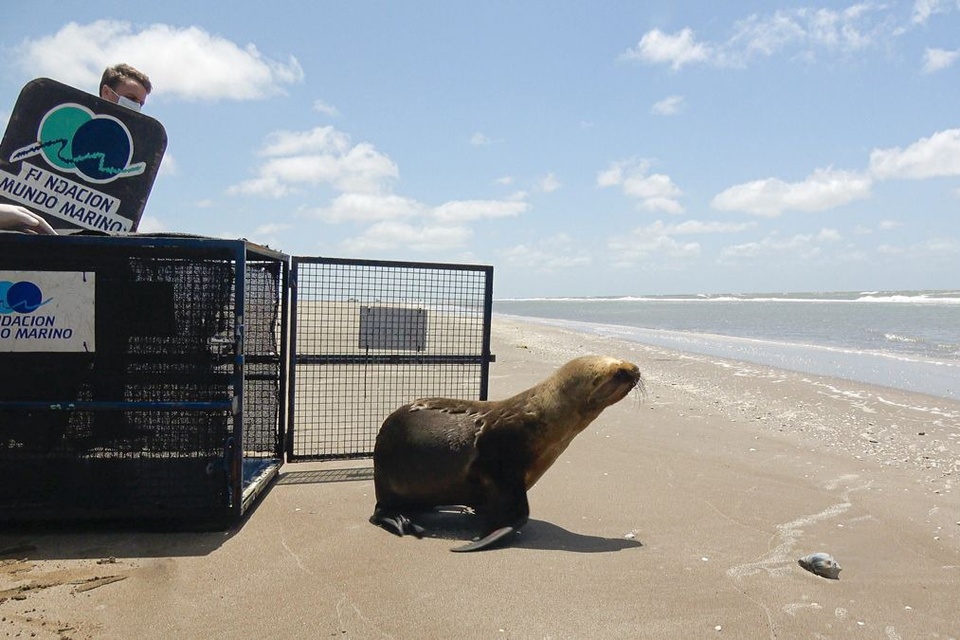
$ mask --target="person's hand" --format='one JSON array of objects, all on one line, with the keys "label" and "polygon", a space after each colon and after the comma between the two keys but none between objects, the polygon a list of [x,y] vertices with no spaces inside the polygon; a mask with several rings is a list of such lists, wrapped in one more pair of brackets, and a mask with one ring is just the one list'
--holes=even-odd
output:
[{"label": "person's hand", "polygon": [[21,206],[0,203],[0,230],[12,230],[36,234],[49,234],[56,235],[57,233],[42,217]]}]

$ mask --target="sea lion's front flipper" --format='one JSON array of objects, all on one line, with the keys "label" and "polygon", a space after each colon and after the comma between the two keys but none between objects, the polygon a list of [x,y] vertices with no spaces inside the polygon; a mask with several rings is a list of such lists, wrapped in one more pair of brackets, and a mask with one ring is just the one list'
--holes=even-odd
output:
[{"label": "sea lion's front flipper", "polygon": [[426,533],[424,528],[416,524],[400,512],[384,509],[378,506],[369,520],[372,524],[379,526],[399,536],[403,536],[410,533],[420,539]]},{"label": "sea lion's front flipper", "polygon": [[528,521],[529,507],[522,478],[510,479],[501,477],[499,481],[491,482],[486,485],[486,501],[476,506],[476,513],[485,524],[488,534],[465,545],[450,550],[457,552],[468,552],[486,549],[496,546],[521,528]]},{"label": "sea lion's front flipper", "polygon": [[451,551],[456,552],[468,552],[481,550],[489,548],[493,546],[507,536],[517,531],[516,527],[510,526],[506,526],[495,530],[486,536],[459,547],[452,548]]}]

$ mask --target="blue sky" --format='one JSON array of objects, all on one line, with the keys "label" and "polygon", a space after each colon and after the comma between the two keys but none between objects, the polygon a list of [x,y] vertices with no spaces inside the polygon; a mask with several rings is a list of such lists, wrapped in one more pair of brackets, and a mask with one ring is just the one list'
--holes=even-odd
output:
[{"label": "blue sky", "polygon": [[164,124],[170,142],[140,229],[250,239],[294,255],[493,264],[497,297],[959,288],[960,244],[960,0],[792,3],[784,2],[234,2],[229,5],[171,0],[161,3],[39,1],[8,6],[0,23],[0,124],[4,125],[24,83],[42,75],[94,92],[106,65],[126,61],[148,72],[155,86],[144,111]]}]

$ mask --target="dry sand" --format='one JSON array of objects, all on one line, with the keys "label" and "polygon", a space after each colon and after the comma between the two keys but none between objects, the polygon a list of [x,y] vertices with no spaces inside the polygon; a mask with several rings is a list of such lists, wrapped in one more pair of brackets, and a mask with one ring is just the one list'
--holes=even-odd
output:
[{"label": "dry sand", "polygon": [[[960,638],[960,403],[935,398],[643,346],[498,318],[493,325],[496,362],[491,369],[491,398],[502,398],[534,384],[571,357],[588,353],[610,354],[638,362],[646,380],[647,398],[630,397],[605,412],[576,441],[530,493],[531,521],[508,547],[472,554],[449,553],[453,540],[397,538],[366,522],[374,504],[371,462],[288,464],[246,520],[229,532],[189,533],[5,531],[0,537],[0,637],[73,638],[869,638]],[[838,581],[818,577],[797,566],[799,556],[820,551],[831,553],[844,568]]]}]

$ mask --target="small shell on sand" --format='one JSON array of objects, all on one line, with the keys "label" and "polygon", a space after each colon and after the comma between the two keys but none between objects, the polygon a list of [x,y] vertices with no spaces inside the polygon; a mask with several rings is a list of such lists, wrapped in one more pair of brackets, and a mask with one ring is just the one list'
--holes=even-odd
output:
[{"label": "small shell on sand", "polygon": [[826,578],[838,580],[841,567],[832,556],[826,553],[820,552],[801,557],[797,563],[803,568],[813,573]]}]

